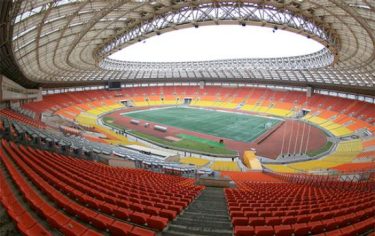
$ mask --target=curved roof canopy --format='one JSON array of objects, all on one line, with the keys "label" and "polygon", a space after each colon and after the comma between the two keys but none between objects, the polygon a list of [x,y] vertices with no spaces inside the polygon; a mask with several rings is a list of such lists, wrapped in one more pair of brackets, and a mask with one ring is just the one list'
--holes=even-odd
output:
[{"label": "curved roof canopy", "polygon": [[[36,85],[56,87],[77,84],[97,84],[110,79],[130,82],[137,81],[163,81],[168,82],[206,80],[235,81],[305,85],[348,90],[355,88],[368,94],[374,94],[375,74],[375,2],[368,0],[245,0],[230,1],[182,0],[90,0],[11,0],[0,3],[7,12],[2,12],[1,22],[7,26],[0,28],[4,38],[0,44],[5,49],[0,52],[1,60],[0,66],[3,73],[29,87]],[[108,59],[109,55],[131,44],[162,33],[178,29],[213,24],[226,24],[255,25],[287,30],[312,38],[326,46],[322,51],[298,57],[255,59],[241,59],[194,62],[161,63],[125,62]],[[15,77],[11,68],[18,73]]]}]

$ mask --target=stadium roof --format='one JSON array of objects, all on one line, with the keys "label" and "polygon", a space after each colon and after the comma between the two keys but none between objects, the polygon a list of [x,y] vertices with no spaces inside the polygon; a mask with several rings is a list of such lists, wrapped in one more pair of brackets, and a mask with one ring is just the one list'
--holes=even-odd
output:
[{"label": "stadium roof", "polygon": [[[2,73],[27,87],[61,87],[90,84],[99,84],[110,79],[131,82],[154,81],[162,82],[195,81],[234,81],[283,84],[310,86],[371,94],[375,94],[375,2],[368,0],[251,0],[244,1],[164,0],[151,1],[141,0],[86,1],[82,0],[12,0],[0,1],[1,14],[0,23],[0,67]],[[292,31],[313,39],[327,46],[322,50],[313,54],[296,57],[260,59],[241,59],[193,62],[156,63],[125,62],[108,59],[109,55],[131,44],[162,33],[178,29],[213,24],[227,24],[256,25]]]}]

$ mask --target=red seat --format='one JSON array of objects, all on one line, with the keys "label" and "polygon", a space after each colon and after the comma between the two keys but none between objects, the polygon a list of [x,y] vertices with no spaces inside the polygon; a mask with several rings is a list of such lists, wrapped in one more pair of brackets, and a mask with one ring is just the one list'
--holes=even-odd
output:
[{"label": "red seat", "polygon": [[340,229],[341,232],[343,236],[347,236],[356,235],[357,233],[356,229],[351,225],[348,225],[348,226],[341,228]]},{"label": "red seat", "polygon": [[241,207],[235,206],[231,206],[227,209],[231,212],[238,211],[241,211]]},{"label": "red seat", "polygon": [[325,225],[325,227],[326,231],[330,231],[336,229],[338,225],[336,221],[334,220],[336,219],[327,219],[325,220],[320,221]]},{"label": "red seat", "polygon": [[129,208],[132,210],[140,212],[143,212],[143,205],[136,203],[129,203]]},{"label": "red seat", "polygon": [[265,225],[265,221],[264,217],[249,217],[248,219],[248,223],[253,226],[256,226]]},{"label": "red seat", "polygon": [[322,220],[323,219],[323,215],[320,213],[312,213],[314,214],[310,214],[310,219],[311,221],[315,221]]},{"label": "red seat", "polygon": [[117,221],[116,221],[111,225],[109,226],[109,230],[111,234],[111,235],[118,236],[128,235],[133,228],[133,226],[129,224],[123,222]]},{"label": "red seat", "polygon": [[60,230],[61,230],[64,225],[70,221],[70,218],[65,215],[62,213],[58,211],[53,214],[47,217],[47,221],[51,226]]},{"label": "red seat", "polygon": [[79,215],[83,208],[82,206],[74,202],[68,202],[70,203],[65,206],[66,213],[67,212],[75,216]]},{"label": "red seat", "polygon": [[[35,210],[39,208],[40,208],[40,207],[43,203],[43,201],[40,197],[31,195],[32,196],[28,196],[27,199],[27,200],[31,205],[31,207]],[[34,193],[33,191],[32,193]]]},{"label": "red seat", "polygon": [[175,205],[182,206],[183,208],[188,206],[188,203],[187,202],[179,201],[175,201]]},{"label": "red seat", "polygon": [[159,215],[163,217],[168,218],[170,220],[174,220],[172,219],[176,218],[177,214],[175,211],[165,209],[161,209],[160,212],[160,214]]},{"label": "red seat", "polygon": [[51,215],[55,213],[57,210],[53,207],[48,204],[45,204],[41,206],[41,214],[46,218]]},{"label": "red seat", "polygon": [[30,229],[30,228],[36,224],[36,222],[31,216],[28,212],[25,211],[22,215],[17,216],[15,219],[17,223],[18,224],[22,225],[23,229],[26,230]]},{"label": "red seat", "polygon": [[265,223],[268,225],[274,226],[275,225],[280,225],[282,221],[280,217],[266,217],[265,219]]},{"label": "red seat", "polygon": [[101,204],[99,207],[99,208],[101,211],[106,213],[107,214],[112,215],[114,211],[119,207],[110,203],[103,203],[105,204]]},{"label": "red seat", "polygon": [[169,205],[164,203],[158,202],[155,204],[155,207],[158,207],[162,209],[168,209],[168,207]]},{"label": "red seat", "polygon": [[94,198],[89,197],[87,198],[85,203],[88,204],[89,207],[93,209],[99,209],[102,204],[104,204],[104,202],[99,200],[94,199]]},{"label": "red seat", "polygon": [[156,234],[155,232],[150,230],[138,227],[134,227],[132,231],[127,235],[132,236],[155,236]]},{"label": "red seat", "polygon": [[310,221],[310,216],[306,215],[301,215],[303,216],[297,216],[297,223],[306,223]]},{"label": "red seat", "polygon": [[272,216],[272,212],[268,211],[259,211],[258,214],[258,216],[263,217],[265,217]]},{"label": "red seat", "polygon": [[38,223],[37,223],[32,226],[32,227],[28,229],[24,229],[23,226],[18,226],[21,232],[23,232],[24,235],[28,235],[43,236],[51,236],[53,235],[49,232]]},{"label": "red seat", "polygon": [[161,231],[166,227],[168,223],[168,219],[166,218],[161,217],[157,216],[151,216],[151,217],[147,219],[147,225],[150,227],[158,230]]},{"label": "red seat", "polygon": [[241,211],[232,211],[231,210],[230,215],[231,218],[236,217],[244,217],[245,216],[243,212]]},{"label": "red seat", "polygon": [[341,230],[340,229],[336,229],[336,230],[329,231],[324,234],[326,236],[342,236],[343,234]]},{"label": "red seat", "polygon": [[103,230],[107,229],[113,224],[114,220],[114,219],[102,214],[98,214],[95,218],[91,219],[92,224],[96,227]]},{"label": "red seat", "polygon": [[282,221],[282,224],[293,224],[297,222],[297,218],[294,216],[283,216],[285,217],[281,217]]},{"label": "red seat", "polygon": [[243,225],[248,225],[248,218],[246,217],[233,217],[232,219],[232,223],[234,226],[238,226],[240,225],[245,226]]},{"label": "red seat", "polygon": [[120,199],[116,201],[116,204],[121,207],[128,208],[129,208],[129,206],[130,202],[126,200]]},{"label": "red seat", "polygon": [[141,225],[143,225],[147,222],[146,221],[150,216],[150,215],[140,212],[132,212],[129,216],[131,222]]},{"label": "red seat", "polygon": [[274,216],[277,216],[282,217],[280,216],[284,216],[287,214],[283,211],[275,211],[271,214]]},{"label": "red seat", "polygon": [[245,211],[243,212],[244,216],[249,217],[257,217],[258,215],[259,214],[255,211],[254,211],[248,210],[250,211]]},{"label": "red seat", "polygon": [[[6,209],[8,210],[8,214],[14,219],[18,216],[22,215],[25,211],[18,202],[17,203],[13,197],[12,200],[4,204]],[[5,199],[4,198],[3,203],[5,202]]]},{"label": "red seat", "polygon": [[289,225],[278,225],[274,226],[274,229],[276,236],[288,236],[292,235],[294,231],[293,230],[291,226]]},{"label": "red seat", "polygon": [[82,236],[100,236],[104,235],[102,234],[90,229],[87,230],[87,232],[86,230]]},{"label": "red seat", "polygon": [[250,236],[255,235],[255,230],[253,226],[249,226],[248,225],[244,226],[235,226],[234,229],[234,235],[237,236]]},{"label": "red seat", "polygon": [[286,216],[294,216],[298,213],[296,212],[298,211],[290,210],[285,212],[286,214]]},{"label": "red seat", "polygon": [[305,223],[296,223],[298,224],[293,224],[292,227],[294,231],[294,234],[297,236],[301,235],[302,236],[307,235],[310,230],[310,227]]},{"label": "red seat", "polygon": [[375,217],[371,217],[365,220],[354,224],[353,227],[356,229],[357,233],[362,233],[375,228]]},{"label": "red seat", "polygon": [[258,236],[273,236],[274,234],[274,230],[272,226],[255,226],[255,234]]},{"label": "red seat", "polygon": [[355,214],[348,214],[350,215],[339,216],[341,217],[336,217],[335,219],[339,226],[340,227],[344,227],[350,224],[353,224],[356,219],[355,220],[356,216]]},{"label": "red seat", "polygon": [[159,215],[160,213],[160,208],[149,206],[145,206],[144,208],[144,212],[151,215]]},{"label": "red seat", "polygon": [[98,214],[98,213],[92,210],[87,208],[83,208],[83,209],[79,214],[79,218],[84,221],[87,222],[92,222],[93,218],[94,220]]},{"label": "red seat", "polygon": [[121,219],[126,220],[130,217],[129,216],[132,212],[132,211],[125,208],[119,207],[113,211],[113,213],[115,217]]},{"label": "red seat", "polygon": [[325,226],[321,221],[316,221],[312,222],[308,222],[307,225],[311,228],[311,232],[314,234],[318,234],[324,232]]},{"label": "red seat", "polygon": [[73,236],[80,235],[84,234],[85,231],[87,231],[87,227],[84,226],[72,220],[70,221],[61,227],[60,231],[65,235],[68,236]]}]

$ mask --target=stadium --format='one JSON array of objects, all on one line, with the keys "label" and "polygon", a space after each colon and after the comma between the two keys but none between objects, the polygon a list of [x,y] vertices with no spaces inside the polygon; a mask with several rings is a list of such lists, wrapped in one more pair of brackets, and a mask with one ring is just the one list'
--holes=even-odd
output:
[{"label": "stadium", "polygon": [[[242,0],[234,1],[166,0],[1,0],[0,8],[0,235],[131,235],[136,236],[161,235],[172,236],[193,235],[229,236],[320,235],[375,235],[375,2],[371,0]],[[117,53],[130,51],[132,46],[149,44],[153,39],[188,29],[200,30],[211,27],[235,26],[243,30],[256,26],[276,34],[286,31],[302,37],[310,44],[317,43],[322,49],[300,55],[267,57],[217,58],[211,60],[143,61],[122,60],[112,57]],[[181,48],[189,48],[188,43],[180,43]],[[285,45],[273,40],[280,48]]]}]

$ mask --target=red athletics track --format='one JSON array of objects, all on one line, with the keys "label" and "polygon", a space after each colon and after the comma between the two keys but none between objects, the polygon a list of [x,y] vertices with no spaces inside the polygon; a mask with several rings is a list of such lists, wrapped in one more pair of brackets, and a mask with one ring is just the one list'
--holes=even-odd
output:
[{"label": "red athletics track", "polygon": [[[306,151],[306,144],[307,146],[307,151],[312,151],[320,149],[327,141],[326,136],[323,131],[316,127],[308,125],[305,125],[304,137],[302,140],[303,126],[304,122],[292,120],[287,120],[284,122],[274,130],[272,129],[257,139],[252,142],[247,143],[200,133],[179,128],[162,124],[162,126],[168,127],[167,132],[161,132],[153,129],[153,125],[158,124],[147,121],[141,121],[140,125],[135,125],[130,122],[131,118],[122,116],[119,114],[133,110],[140,110],[145,108],[137,108],[135,109],[129,109],[116,111],[106,116],[114,119],[114,123],[121,126],[144,133],[152,135],[160,138],[164,138],[168,136],[177,136],[177,134],[184,134],[193,135],[198,137],[216,141],[223,139],[225,144],[228,149],[237,150],[242,158],[243,152],[251,148],[255,148],[257,152],[257,155],[275,159],[280,153],[283,143],[283,137],[284,139],[284,152],[288,151],[288,147],[290,152],[299,152],[302,142],[302,152]],[[310,131],[310,135],[308,145],[307,143],[308,131]],[[150,127],[144,127],[144,123],[150,123]],[[258,141],[268,135],[263,141],[257,144]]]}]

